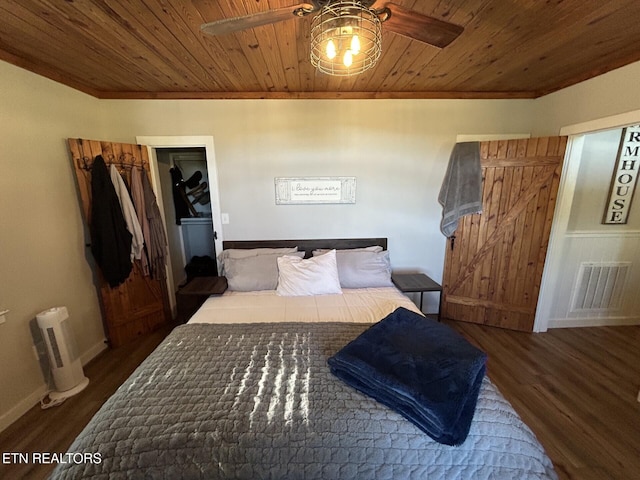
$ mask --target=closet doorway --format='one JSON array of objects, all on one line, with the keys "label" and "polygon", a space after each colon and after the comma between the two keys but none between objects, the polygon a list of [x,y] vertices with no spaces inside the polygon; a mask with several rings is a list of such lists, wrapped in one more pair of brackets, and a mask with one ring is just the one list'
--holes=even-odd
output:
[{"label": "closet doorway", "polygon": [[[192,260],[194,256],[202,258],[209,255],[216,263],[216,252],[221,252],[222,242],[222,233],[217,170],[212,137],[174,136],[165,137],[145,136],[137,136],[137,142],[148,146],[152,175],[168,235],[169,253],[167,277],[170,305],[174,319],[176,314],[176,293],[179,287],[187,281],[187,272],[185,268]],[[177,173],[184,181],[184,201],[176,207],[173,184]]]}]

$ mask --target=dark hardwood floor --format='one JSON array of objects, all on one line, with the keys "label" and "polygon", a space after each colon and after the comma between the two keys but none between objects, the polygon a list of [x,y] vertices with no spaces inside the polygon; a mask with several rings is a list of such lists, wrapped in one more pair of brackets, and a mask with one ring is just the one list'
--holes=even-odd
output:
[{"label": "dark hardwood floor", "polygon": [[[640,382],[640,326],[558,329],[542,334],[530,334],[465,323],[445,321],[489,354],[488,371],[490,377],[542,442],[553,461],[561,479],[591,480],[620,479],[640,479],[640,404],[637,399]],[[105,352],[87,366],[84,371],[91,381],[86,390],[57,407],[41,410],[38,405],[0,434],[0,452],[64,452],[86,423],[102,404],[168,333],[168,329],[150,335],[136,343]],[[45,479],[52,469],[51,465],[16,464],[8,465],[0,463],[0,479]]]},{"label": "dark hardwood floor", "polygon": [[560,479],[601,480],[618,479],[623,480],[640,479],[640,404],[637,400],[640,383],[640,326],[603,327],[550,330],[546,333],[530,334],[459,322],[446,322],[489,354],[488,375],[534,432],[553,461]]},{"label": "dark hardwood floor", "polygon": [[[64,453],[83,428],[102,405],[166,336],[171,331],[171,327],[165,327],[130,344],[105,351],[84,367],[84,371],[90,382],[86,389],[58,406],[42,410],[38,404],[0,434],[0,461],[3,453],[30,453],[37,452]],[[56,465],[46,464],[8,464],[0,462],[0,479],[46,479]]]}]

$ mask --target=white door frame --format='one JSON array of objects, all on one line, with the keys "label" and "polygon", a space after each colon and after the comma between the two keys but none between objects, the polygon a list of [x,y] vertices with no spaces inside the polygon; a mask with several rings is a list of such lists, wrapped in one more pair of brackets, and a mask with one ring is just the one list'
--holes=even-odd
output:
[{"label": "white door frame", "polygon": [[[152,182],[163,219],[166,226],[165,209],[163,205],[156,148],[178,148],[201,147],[205,148],[210,193],[213,228],[212,236],[216,231],[215,246],[216,252],[221,252],[223,239],[219,190],[217,166],[215,158],[214,142],[212,136],[136,136],[136,143],[147,146],[150,160],[150,167]],[[171,310],[175,317],[176,311],[175,287],[171,267],[170,259],[167,261],[167,285]]]},{"label": "white door frame", "polygon": [[560,128],[560,136],[569,136],[566,153],[557,196],[557,200],[543,273],[534,324],[534,332],[546,332],[552,312],[555,287],[554,283],[557,278],[557,272],[561,270],[563,264],[562,249],[567,231],[576,185],[578,172],[580,166],[585,134],[631,125],[640,123],[640,110],[620,114]]}]

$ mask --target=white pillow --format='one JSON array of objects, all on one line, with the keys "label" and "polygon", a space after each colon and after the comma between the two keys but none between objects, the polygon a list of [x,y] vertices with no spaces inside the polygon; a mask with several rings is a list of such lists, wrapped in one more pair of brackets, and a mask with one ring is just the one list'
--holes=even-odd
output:
[{"label": "white pillow", "polygon": [[298,296],[311,295],[342,294],[336,260],[336,251],[332,250],[321,256],[304,259],[287,255],[277,258],[279,272],[278,283],[276,293],[281,296]]}]

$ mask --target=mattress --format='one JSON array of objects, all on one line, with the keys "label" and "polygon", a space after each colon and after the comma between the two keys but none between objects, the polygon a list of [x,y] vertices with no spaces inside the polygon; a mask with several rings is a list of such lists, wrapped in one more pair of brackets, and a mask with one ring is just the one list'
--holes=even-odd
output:
[{"label": "mattress", "polygon": [[249,292],[226,291],[222,296],[210,296],[188,322],[190,323],[265,323],[288,322],[345,322],[374,323],[385,317],[400,306],[419,313],[418,309],[410,299],[393,286],[383,288],[343,289],[342,295],[292,296],[279,296],[272,290]]},{"label": "mattress", "polygon": [[329,372],[326,359],[367,328],[365,323],[293,323],[215,324],[194,323],[177,327],[109,399],[70,447],[70,452],[99,454],[99,462],[61,464],[55,469],[52,479],[305,479],[516,479],[556,479],[553,467],[538,440],[486,376],[484,380],[468,438],[460,447],[439,444],[397,413],[343,383]]},{"label": "mattress", "polygon": [[69,453],[92,454],[93,461],[59,464],[53,472],[51,479],[341,479],[487,479],[491,478],[558,479],[541,443],[487,377],[483,379],[476,409],[467,439],[460,447],[439,444],[399,414],[342,382],[331,373],[326,360],[375,322],[401,306],[417,311],[412,302],[395,288],[345,290],[343,295],[311,297],[279,297],[273,292],[231,293],[209,298],[188,323],[175,329],[101,408],[69,448]]}]

